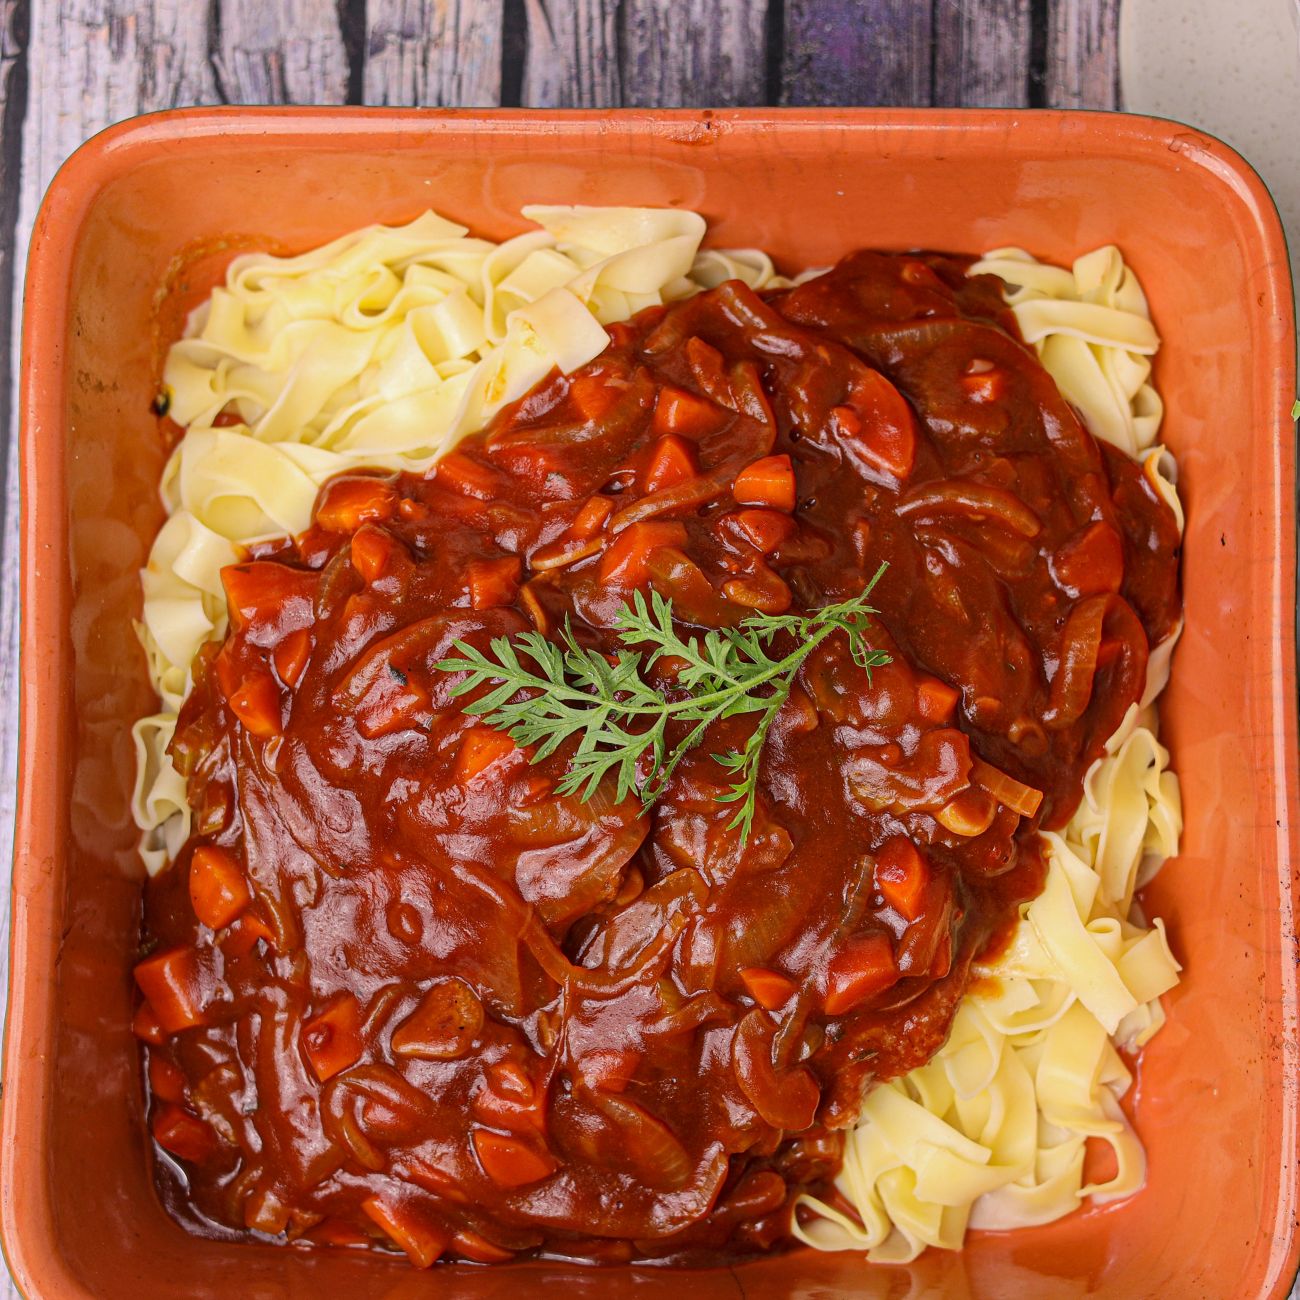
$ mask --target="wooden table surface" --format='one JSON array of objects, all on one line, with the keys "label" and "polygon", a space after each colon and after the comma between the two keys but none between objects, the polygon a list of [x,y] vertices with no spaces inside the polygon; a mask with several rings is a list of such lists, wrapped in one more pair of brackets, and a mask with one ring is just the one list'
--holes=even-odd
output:
[{"label": "wooden table surface", "polygon": [[[0,515],[0,863],[9,863],[16,765],[18,499],[13,391],[23,267],[28,236],[41,197],[59,165],[83,141],[108,125],[137,114],[184,105],[291,103],[457,106],[554,106],[911,105],[1115,108],[1117,0],[571,0],[102,0],[0,0],[0,438]],[[0,972],[8,962],[8,865],[0,867]],[[0,1300],[15,1294],[0,1277]]]}]

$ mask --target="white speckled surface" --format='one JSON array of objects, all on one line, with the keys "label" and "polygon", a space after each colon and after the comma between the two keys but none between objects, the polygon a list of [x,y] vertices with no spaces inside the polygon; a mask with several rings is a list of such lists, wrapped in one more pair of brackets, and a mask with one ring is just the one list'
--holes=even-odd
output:
[{"label": "white speckled surface", "polygon": [[1202,128],[1233,146],[1255,166],[1274,196],[1287,229],[1293,277],[1300,282],[1300,0],[1123,0],[1120,17],[1120,85],[1124,109],[1171,118]]}]

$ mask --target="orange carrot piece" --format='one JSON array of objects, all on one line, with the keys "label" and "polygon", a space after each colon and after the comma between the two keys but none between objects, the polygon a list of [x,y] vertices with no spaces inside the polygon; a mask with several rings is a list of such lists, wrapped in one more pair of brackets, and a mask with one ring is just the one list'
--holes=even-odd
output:
[{"label": "orange carrot piece", "polygon": [[688,481],[695,476],[698,470],[694,446],[676,434],[669,434],[657,439],[651,447],[648,459],[639,477],[639,485],[642,493],[647,494],[669,488]]},{"label": "orange carrot piece", "polygon": [[577,374],[569,380],[569,402],[576,414],[585,422],[598,422],[617,404],[621,391],[610,385],[603,374]]},{"label": "orange carrot piece", "polygon": [[741,970],[740,977],[748,993],[758,1005],[769,1011],[776,1011],[787,1003],[796,991],[796,985],[788,977],[764,968],[752,967]]},{"label": "orange carrot piece", "polygon": [[323,1011],[304,1024],[301,1033],[302,1048],[317,1079],[322,1083],[356,1063],[365,1051],[361,1034],[362,1019],[360,1006],[353,994],[345,993]]},{"label": "orange carrot piece", "polygon": [[392,557],[394,546],[393,539],[379,528],[363,527],[354,534],[351,544],[351,558],[354,567],[369,586],[383,576]]},{"label": "orange carrot piece", "polygon": [[294,602],[303,602],[303,608],[308,610],[319,581],[319,574],[272,561],[251,561],[246,563],[224,566],[220,575],[227,602],[232,629],[242,631],[252,623],[262,621],[272,622],[282,617],[287,607]]},{"label": "orange carrot piece", "polygon": [[495,559],[473,561],[466,568],[471,607],[478,610],[510,605],[517,597],[522,574],[522,560],[517,556],[508,556]]},{"label": "orange carrot piece", "polygon": [[515,751],[516,745],[509,735],[487,726],[473,726],[464,734],[457,756],[457,777],[460,785],[467,785],[491,766]]},{"label": "orange carrot piece", "polygon": [[727,417],[725,412],[709,400],[687,390],[668,384],[658,391],[651,427],[655,435],[682,434],[695,439],[719,429]]},{"label": "orange carrot piece", "polygon": [[440,1227],[436,1226],[410,1204],[390,1202],[379,1197],[369,1197],[360,1204],[363,1211],[408,1257],[412,1264],[418,1268],[429,1268],[446,1249],[451,1235]]},{"label": "orange carrot piece", "polygon": [[168,1040],[169,1034],[159,1019],[148,1001],[142,1001],[132,1018],[132,1032],[141,1041],[154,1045],[160,1045]]},{"label": "orange carrot piece", "polygon": [[397,510],[399,498],[396,486],[388,479],[364,475],[350,475],[332,479],[323,490],[315,514],[317,524],[329,532],[354,533],[363,523],[389,520]]},{"label": "orange carrot piece", "polygon": [[151,1095],[160,1100],[181,1105],[185,1101],[187,1086],[186,1077],[179,1067],[165,1057],[152,1051],[149,1055],[148,1074]]},{"label": "orange carrot piece", "polygon": [[195,849],[191,859],[188,882],[191,901],[196,915],[203,924],[214,930],[227,926],[240,915],[252,900],[251,891],[238,862],[227,850],[215,846],[201,845]]},{"label": "orange carrot piece", "polygon": [[618,535],[601,560],[599,575],[601,581],[627,587],[639,586],[649,581],[650,574],[646,562],[651,551],[663,546],[683,546],[687,537],[685,525],[677,521],[650,521],[631,524]]},{"label": "orange carrot piece", "polygon": [[899,976],[889,936],[881,931],[853,939],[832,960],[827,971],[827,988],[823,1008],[829,1016],[839,1016],[851,1011],[869,998],[894,984]]},{"label": "orange carrot piece", "polygon": [[192,1163],[206,1163],[218,1150],[218,1139],[209,1124],[174,1103],[165,1102],[154,1110],[151,1122],[152,1133],[159,1145],[172,1154]]},{"label": "orange carrot piece", "polygon": [[221,941],[222,950],[228,958],[244,956],[254,948],[259,941],[265,942],[270,946],[274,946],[274,933],[268,924],[253,912],[249,911],[240,916],[228,929]]},{"label": "orange carrot piece", "polygon": [[919,682],[916,689],[916,705],[919,716],[928,722],[945,722],[950,721],[960,697],[959,691],[937,678],[926,677]]},{"label": "orange carrot piece", "polygon": [[723,593],[729,601],[765,614],[774,615],[783,613],[790,608],[794,597],[791,589],[777,573],[760,562],[753,573],[730,579],[723,584]]},{"label": "orange carrot piece", "polygon": [[474,1129],[472,1135],[472,1142],[480,1165],[488,1176],[500,1186],[508,1188],[521,1187],[548,1177],[559,1167],[553,1158],[516,1138],[503,1135],[484,1129]]},{"label": "orange carrot piece", "polygon": [[1120,590],[1124,574],[1124,557],[1122,541],[1113,527],[1103,521],[1097,521],[1070,539],[1051,558],[1049,565],[1054,581],[1070,594],[1078,596],[1096,595]]},{"label": "orange carrot piece", "polygon": [[158,1021],[168,1033],[175,1033],[204,1023],[203,976],[197,951],[189,947],[177,947],[155,955],[137,964],[134,970],[135,981],[151,1007]]},{"label": "orange carrot piece", "polygon": [[613,510],[614,503],[610,498],[597,494],[588,499],[578,511],[568,531],[574,539],[584,541],[589,540],[600,532]]},{"label": "orange carrot piece", "polygon": [[753,462],[740,471],[733,486],[733,497],[742,505],[765,506],[791,512],[795,506],[795,478],[792,464],[789,455],[776,455],[762,458]]},{"label": "orange carrot piece", "polygon": [[909,922],[916,921],[924,909],[924,897],[930,876],[930,870],[920,852],[909,838],[899,835],[887,840],[878,852],[875,870],[875,885],[888,904]]},{"label": "orange carrot piece", "polygon": [[484,501],[492,501],[497,494],[497,478],[490,468],[460,452],[452,452],[436,463],[436,482],[462,495]]},{"label": "orange carrot piece", "polygon": [[311,632],[304,627],[289,633],[276,647],[273,653],[273,660],[277,674],[284,685],[291,689],[297,685],[307,664],[312,646]]},{"label": "orange carrot piece", "polygon": [[727,514],[722,521],[731,533],[747,542],[764,555],[770,554],[793,535],[797,527],[795,521],[788,515],[775,510],[760,508],[747,508]]},{"label": "orange carrot piece", "polygon": [[228,699],[229,706],[239,721],[249,733],[265,739],[280,734],[282,729],[279,687],[269,672],[255,670],[244,678],[240,686]]}]

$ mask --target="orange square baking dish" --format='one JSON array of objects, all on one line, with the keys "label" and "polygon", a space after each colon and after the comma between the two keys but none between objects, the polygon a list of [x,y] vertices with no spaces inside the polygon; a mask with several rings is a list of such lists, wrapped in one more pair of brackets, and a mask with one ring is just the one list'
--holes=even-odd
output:
[{"label": "orange square baking dish", "polygon": [[[574,1295],[1247,1297],[1284,1294],[1296,1270],[1298,1068],[1295,940],[1297,801],[1292,303],[1284,240],[1269,195],[1247,164],[1220,143],[1176,124],[1121,115],[937,111],[498,113],[256,109],[186,111],[128,122],[93,139],[59,172],[36,222],[28,280],[22,386],[24,508],[21,765],[0,1177],[5,1247],[17,1281],[28,1297],[230,1296],[485,1297],[567,1286]],[[154,1193],[146,1157],[137,1052],[128,1028],[141,873],[128,806],[133,756],[128,726],[153,700],[131,625],[140,605],[137,574],[162,515],[155,490],[164,455],[150,407],[167,343],[233,252],[255,246],[294,252],[371,221],[402,222],[429,205],[495,239],[517,232],[523,202],[690,206],[706,215],[717,244],[763,246],[787,269],[828,262],[856,246],[982,250],[1014,243],[1057,262],[1115,241],[1146,287],[1163,341],[1157,372],[1188,510],[1183,569],[1187,620],[1163,714],[1188,813],[1182,853],[1149,891],[1187,969],[1168,1001],[1170,1024],[1144,1053],[1136,1117],[1150,1156],[1148,1186],[1130,1201],[1015,1234],[975,1234],[961,1255],[928,1254],[908,1268],[867,1267],[857,1256],[792,1253],[708,1273],[641,1269],[592,1272],[553,1263],[415,1273],[404,1262],[193,1238],[165,1215]]]}]

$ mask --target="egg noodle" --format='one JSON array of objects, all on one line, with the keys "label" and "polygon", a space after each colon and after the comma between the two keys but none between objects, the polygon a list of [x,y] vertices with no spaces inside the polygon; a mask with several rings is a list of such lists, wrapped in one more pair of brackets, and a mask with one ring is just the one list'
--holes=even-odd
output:
[{"label": "egg noodle", "polygon": [[[226,603],[219,572],[251,543],[306,529],[320,485],[339,472],[367,466],[419,473],[556,367],[570,373],[605,350],[607,325],[736,277],[759,289],[788,285],[762,252],[700,250],[706,222],[696,213],[655,209],[532,207],[522,210],[540,228],[496,245],[429,211],[401,227],[372,226],[297,257],[241,256],[189,320],[164,369],[171,417],[186,430],[162,474],[161,494],[167,514],[144,571],[140,636],[162,707],[133,728],[138,763],[133,808],[147,870],[162,871],[191,835],[185,784],[166,754],[200,647],[226,633]],[[863,1249],[873,1261],[905,1262],[929,1246],[958,1249],[968,1227],[1002,1229],[1051,1221],[1081,1205],[1129,1196],[1145,1181],[1145,1153],[1119,1103],[1133,1080],[1117,1048],[1141,1048],[1164,1023],[1160,1000],[1179,973],[1160,919],[1148,923],[1133,894],[1177,848],[1182,822],[1178,783],[1159,740],[1152,702],[1165,683],[1175,635],[1152,649],[1146,692],[1088,773],[1080,806],[1062,832],[1043,834],[1047,882],[996,959],[979,966],[944,1046],[929,1063],[870,1091],[846,1144],[838,1208],[805,1195],[798,1201],[792,1231],[818,1249]],[[1093,434],[1141,460],[1149,481],[1182,522],[1171,456],[1156,442],[1163,409],[1149,378],[1158,341],[1140,285],[1114,246],[1083,255],[1066,271],[1012,247],[992,251],[970,270],[1000,276],[1020,330]],[[1115,1170],[1104,1182],[1084,1183],[1088,1139],[1110,1144]]]}]

